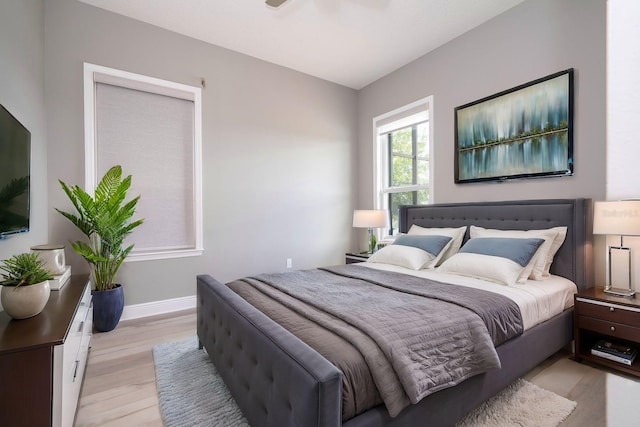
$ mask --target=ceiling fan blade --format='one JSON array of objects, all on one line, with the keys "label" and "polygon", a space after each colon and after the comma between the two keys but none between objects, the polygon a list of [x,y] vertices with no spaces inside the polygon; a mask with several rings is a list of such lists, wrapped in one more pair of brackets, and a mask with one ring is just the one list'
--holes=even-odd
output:
[{"label": "ceiling fan blade", "polygon": [[288,0],[266,0],[265,2],[268,6],[276,8],[281,6],[281,5],[287,1]]}]

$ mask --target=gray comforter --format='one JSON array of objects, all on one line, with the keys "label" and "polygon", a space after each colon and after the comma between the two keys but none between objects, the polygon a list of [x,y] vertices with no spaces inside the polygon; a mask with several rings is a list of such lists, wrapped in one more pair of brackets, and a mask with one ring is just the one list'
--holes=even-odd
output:
[{"label": "gray comforter", "polygon": [[424,397],[441,389],[455,385],[470,377],[501,366],[494,346],[523,332],[520,310],[515,303],[503,296],[480,290],[440,283],[402,274],[374,270],[364,267],[349,265],[321,269],[262,275],[243,280],[263,293],[351,342],[363,355],[382,398],[391,416],[395,416],[410,403],[416,403]]}]

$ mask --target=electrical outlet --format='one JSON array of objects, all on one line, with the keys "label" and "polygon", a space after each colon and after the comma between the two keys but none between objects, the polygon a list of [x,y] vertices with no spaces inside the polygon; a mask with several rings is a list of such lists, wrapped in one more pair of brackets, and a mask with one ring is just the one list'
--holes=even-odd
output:
[{"label": "electrical outlet", "polygon": [[287,269],[291,269],[292,267],[292,258],[287,258],[286,261],[286,267]]}]

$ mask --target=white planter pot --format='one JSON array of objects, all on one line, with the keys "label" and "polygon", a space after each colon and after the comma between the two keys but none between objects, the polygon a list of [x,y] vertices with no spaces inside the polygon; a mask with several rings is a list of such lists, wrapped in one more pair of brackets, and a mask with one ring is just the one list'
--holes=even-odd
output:
[{"label": "white planter pot", "polygon": [[50,288],[49,281],[45,281],[37,284],[16,287],[14,286],[2,286],[0,298],[4,309],[7,314],[14,319],[23,319],[35,316],[43,310],[49,298],[50,292]]}]

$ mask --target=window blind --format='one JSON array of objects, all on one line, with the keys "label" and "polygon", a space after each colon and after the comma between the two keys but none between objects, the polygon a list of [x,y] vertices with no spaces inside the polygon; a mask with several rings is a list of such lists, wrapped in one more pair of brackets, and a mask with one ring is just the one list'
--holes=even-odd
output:
[{"label": "window blind", "polygon": [[399,113],[379,120],[376,123],[377,130],[379,135],[387,134],[406,127],[423,122],[429,121],[429,112],[424,105]]},{"label": "window blind", "polygon": [[119,83],[102,78],[109,83],[95,81],[95,125],[97,173],[98,179],[113,165],[120,164],[125,175],[132,175],[131,196],[141,194],[136,217],[145,219],[144,224],[135,230],[130,239],[136,242],[132,254],[196,249],[194,159],[194,101],[170,92],[162,94],[148,92],[143,88],[122,87]]}]

